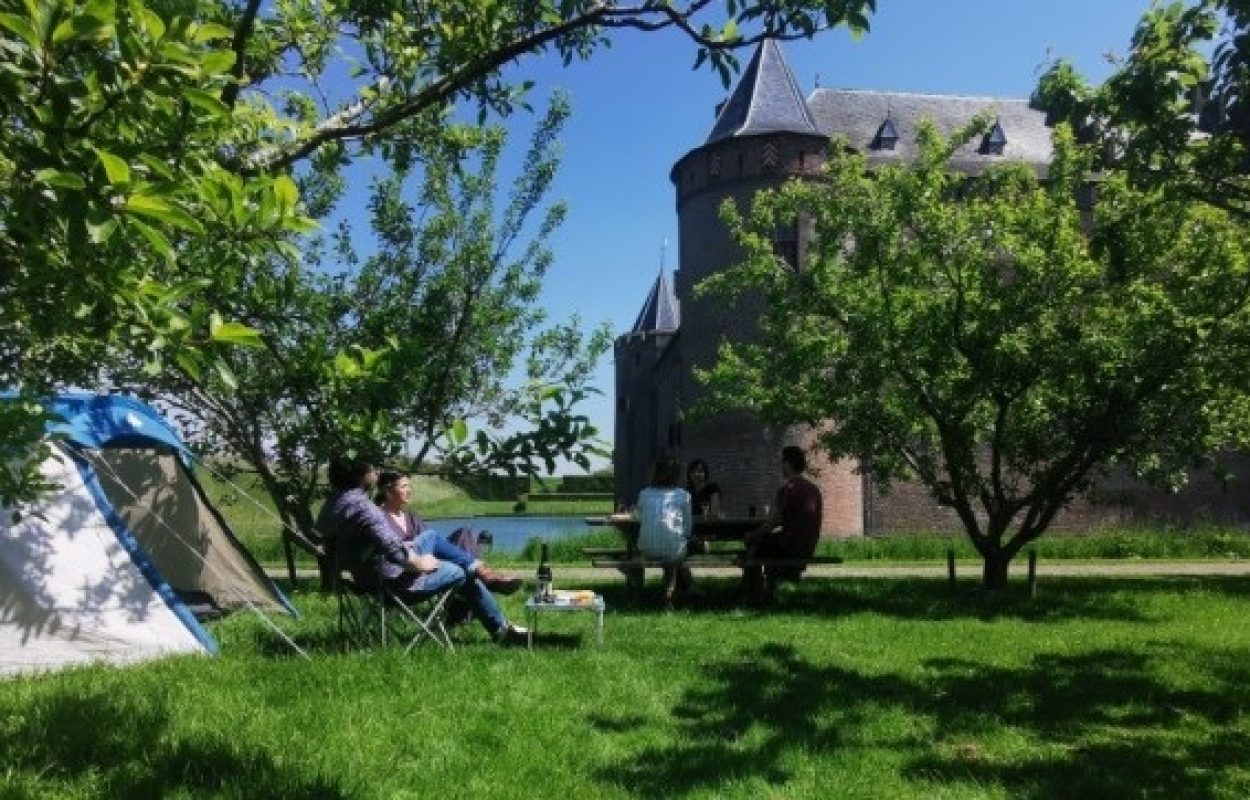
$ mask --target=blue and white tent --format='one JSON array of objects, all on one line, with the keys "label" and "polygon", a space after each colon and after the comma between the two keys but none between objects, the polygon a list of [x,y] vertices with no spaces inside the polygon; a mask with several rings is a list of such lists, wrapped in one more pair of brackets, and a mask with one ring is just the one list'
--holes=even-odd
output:
[{"label": "blue and white tent", "polygon": [[225,611],[241,608],[294,611],[237,539],[195,480],[187,447],[151,407],[130,398],[92,395],[64,395],[48,400],[46,406],[64,420],[49,427],[61,436],[40,468],[45,479],[59,488],[22,510],[16,522],[7,508],[0,509],[0,675],[56,669],[89,662],[130,663],[174,653],[215,653],[218,645],[192,612],[192,607]]}]

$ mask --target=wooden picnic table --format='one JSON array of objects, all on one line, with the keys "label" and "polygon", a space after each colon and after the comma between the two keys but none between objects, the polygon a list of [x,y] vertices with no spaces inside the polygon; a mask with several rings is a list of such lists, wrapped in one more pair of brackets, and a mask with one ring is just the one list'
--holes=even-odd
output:
[{"label": "wooden picnic table", "polygon": [[[617,569],[625,574],[628,591],[637,597],[641,592],[645,569],[662,567],[660,562],[642,557],[635,551],[640,522],[633,513],[617,513],[606,516],[606,523],[617,529],[624,539],[625,549],[587,548],[583,553],[591,558],[592,566]],[[745,570],[761,567],[804,567],[814,564],[841,564],[842,558],[835,556],[816,556],[798,559],[757,559],[750,556],[740,546],[732,548],[712,546],[704,552],[690,555],[684,562],[692,569],[708,567],[733,567]],[[749,533],[759,528],[765,519],[751,516],[733,516],[705,517],[695,517],[692,528],[693,535],[709,543],[741,543]]]},{"label": "wooden picnic table", "polygon": [[[765,519],[759,517],[739,516],[721,516],[717,517],[695,516],[691,530],[695,537],[707,542],[741,542],[747,534],[759,528]],[[607,516],[607,523],[619,531],[626,543],[627,553],[632,556],[639,531],[639,521],[633,513],[616,513]]]}]

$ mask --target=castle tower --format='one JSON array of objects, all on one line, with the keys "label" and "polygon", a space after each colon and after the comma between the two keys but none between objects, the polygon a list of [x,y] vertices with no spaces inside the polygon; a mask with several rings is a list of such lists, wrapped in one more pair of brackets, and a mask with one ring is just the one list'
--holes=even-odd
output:
[{"label": "castle tower", "polygon": [[[806,448],[825,498],[824,531],[826,535],[852,535],[866,531],[931,529],[953,521],[947,510],[936,508],[923,485],[905,482],[896,486],[888,499],[866,488],[853,463],[824,463],[812,449],[813,431],[802,428],[772,429],[743,411],[725,413],[698,423],[688,413],[704,394],[694,371],[714,365],[720,343],[754,337],[763,307],[761,299],[694,298],[694,287],[705,278],[742,260],[718,212],[726,200],[745,210],[756,192],[779,187],[789,180],[818,177],[832,136],[838,136],[865,156],[870,167],[910,163],[916,156],[916,127],[926,119],[947,136],[981,113],[995,121],[989,132],[957,149],[951,168],[974,175],[1002,160],[1025,163],[1043,178],[1052,153],[1045,113],[1021,99],[820,88],[804,99],[777,43],[765,40],[757,50],[727,102],[720,106],[708,139],[678,160],[671,170],[679,224],[679,266],[671,286],[661,273],[632,331],[617,340],[616,471],[619,503],[633,503],[657,455],[670,454],[687,461],[698,456],[708,461],[729,513],[742,514],[770,503],[780,479],[779,450],[788,443]],[[794,229],[775,231],[776,253],[801,266],[812,230]],[[680,314],[662,315],[666,294]]]},{"label": "castle tower", "polygon": [[614,467],[617,505],[632,505],[650,477],[652,465],[659,454],[675,452],[678,395],[675,390],[676,348],[681,320],[681,307],[665,269],[662,267],[630,332],[618,337],[614,343],[616,395]]},{"label": "castle tower", "polygon": [[[694,287],[705,278],[736,263],[742,257],[718,213],[723,201],[732,200],[745,210],[755,192],[781,187],[788,180],[818,175],[830,139],[819,130],[778,44],[767,39],[757,50],[728,101],[721,106],[707,141],[681,158],[669,174],[676,190],[680,242],[676,292],[683,309],[677,389],[680,414],[704,395],[694,376],[694,369],[712,366],[720,342],[751,337],[763,308],[761,302],[745,298],[732,305],[722,298],[694,299]],[[778,452],[785,444],[799,444],[808,450],[825,497],[825,533],[854,535],[863,531],[862,480],[848,463],[828,464],[811,452],[811,432],[800,429],[773,430],[745,412],[731,412],[701,424],[679,417],[675,452],[683,459],[699,457],[709,461],[714,479],[721,485],[727,513],[744,515],[751,506],[762,512],[781,480]],[[778,230],[775,243],[779,254],[797,264],[803,256],[807,231]]]}]

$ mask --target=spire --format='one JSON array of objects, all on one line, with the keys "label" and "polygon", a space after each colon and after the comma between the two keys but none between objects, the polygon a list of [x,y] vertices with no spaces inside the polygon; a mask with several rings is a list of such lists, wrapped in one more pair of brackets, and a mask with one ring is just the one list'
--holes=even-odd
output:
[{"label": "spire", "polygon": [[675,332],[680,326],[680,306],[666,271],[662,267],[630,332],[634,333],[667,332]]},{"label": "spire", "polygon": [[765,39],[756,51],[729,100],[724,104],[706,143],[733,137],[775,132],[788,132],[821,135],[779,46],[774,39]]}]

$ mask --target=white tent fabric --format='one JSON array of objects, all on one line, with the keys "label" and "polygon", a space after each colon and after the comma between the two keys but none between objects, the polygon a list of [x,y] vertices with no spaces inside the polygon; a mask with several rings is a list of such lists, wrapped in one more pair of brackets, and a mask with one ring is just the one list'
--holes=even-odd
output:
[{"label": "white tent fabric", "polygon": [[68,453],[59,450],[41,466],[45,479],[62,487],[14,525],[7,513],[0,514],[0,674],[48,670],[94,661],[127,663],[179,652],[204,652],[216,647],[200,625],[186,615],[180,616],[145,576],[101,510]]}]

